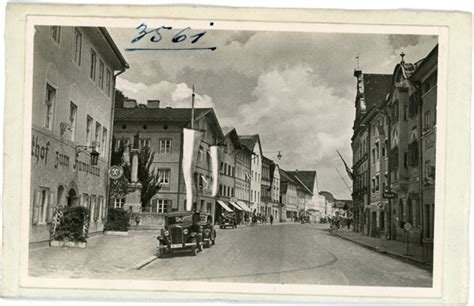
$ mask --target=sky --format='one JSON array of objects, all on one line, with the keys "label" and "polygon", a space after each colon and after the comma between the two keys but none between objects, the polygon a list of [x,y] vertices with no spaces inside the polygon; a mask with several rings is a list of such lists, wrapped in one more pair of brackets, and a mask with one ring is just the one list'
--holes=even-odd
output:
[{"label": "sky", "polygon": [[[190,44],[189,40],[179,43],[179,47],[217,47],[214,51],[206,50],[184,51],[125,51],[131,47],[145,47],[176,48],[170,41],[176,31],[169,31],[172,35],[164,35],[158,44],[150,43],[151,33],[132,45],[131,40],[138,34],[136,29],[108,28],[130,66],[126,72],[118,77],[116,86],[128,97],[145,104],[147,100],[159,99],[162,106],[181,107],[190,107],[193,84],[196,92],[196,107],[213,107],[222,127],[235,127],[239,135],[259,134],[264,155],[278,163],[285,170],[316,170],[319,190],[329,191],[338,199],[350,199],[352,184],[336,151],[340,152],[348,164],[352,164],[351,140],[355,108],[356,81],[353,74],[356,63],[355,57],[359,54],[359,66],[364,73],[393,73],[395,66],[400,60],[400,52],[405,52],[405,62],[415,62],[425,57],[437,43],[437,36],[331,33],[269,32],[209,30],[194,44]],[[194,34],[202,31],[192,29],[185,33]],[[281,161],[276,158],[278,150],[282,153]]]}]

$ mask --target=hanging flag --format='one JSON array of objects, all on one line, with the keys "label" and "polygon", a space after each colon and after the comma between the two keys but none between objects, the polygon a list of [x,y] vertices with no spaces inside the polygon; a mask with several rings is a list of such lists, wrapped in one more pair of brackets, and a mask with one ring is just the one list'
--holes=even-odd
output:
[{"label": "hanging flag", "polygon": [[348,166],[344,159],[342,157],[338,150],[337,152],[339,156],[343,162],[345,167],[345,169],[350,179],[352,180],[354,179],[354,175],[351,170]]},{"label": "hanging flag", "polygon": [[195,170],[197,157],[200,143],[202,138],[202,132],[195,130],[191,129],[183,128],[183,160],[182,158],[183,173],[186,190],[186,210],[191,212],[193,204],[194,196],[196,194],[196,190],[195,185],[193,181],[193,174]]},{"label": "hanging flag", "polygon": [[219,146],[211,146],[210,149],[211,162],[212,172],[212,197],[213,197],[217,196],[218,190],[218,186],[219,166]]}]

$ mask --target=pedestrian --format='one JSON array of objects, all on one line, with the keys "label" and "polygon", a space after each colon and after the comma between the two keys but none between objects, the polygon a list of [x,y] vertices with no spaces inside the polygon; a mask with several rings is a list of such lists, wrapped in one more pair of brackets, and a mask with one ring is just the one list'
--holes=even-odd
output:
[{"label": "pedestrian", "polygon": [[270,214],[270,225],[274,224],[273,223],[273,219],[274,219],[272,214],[271,216]]}]

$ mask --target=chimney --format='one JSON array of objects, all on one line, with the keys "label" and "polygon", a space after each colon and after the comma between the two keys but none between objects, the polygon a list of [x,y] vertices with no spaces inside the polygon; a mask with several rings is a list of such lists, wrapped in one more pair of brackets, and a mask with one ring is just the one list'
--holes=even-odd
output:
[{"label": "chimney", "polygon": [[147,100],[147,107],[150,108],[157,109],[155,108],[160,108],[160,100]]},{"label": "chimney", "polygon": [[125,99],[123,102],[123,108],[135,108],[137,107],[137,103],[136,100],[130,99]]}]

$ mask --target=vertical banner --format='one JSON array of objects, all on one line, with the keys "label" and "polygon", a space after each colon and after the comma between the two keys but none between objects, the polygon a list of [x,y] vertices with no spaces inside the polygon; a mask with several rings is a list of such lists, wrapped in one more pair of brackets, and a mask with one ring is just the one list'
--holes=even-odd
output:
[{"label": "vertical banner", "polygon": [[218,186],[219,166],[219,146],[211,146],[210,149],[211,160],[212,174],[212,179],[213,177],[212,184],[212,197],[216,196],[218,192]]},{"label": "vertical banner", "polygon": [[193,174],[195,169],[196,163],[199,147],[202,137],[202,133],[196,130],[183,128],[183,160],[182,158],[183,173],[186,190],[186,210],[189,211],[192,209],[193,202],[195,191],[195,186],[193,180]]}]

